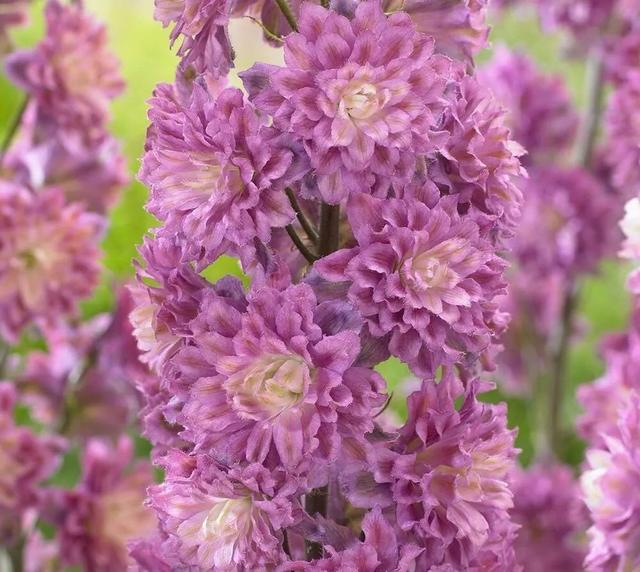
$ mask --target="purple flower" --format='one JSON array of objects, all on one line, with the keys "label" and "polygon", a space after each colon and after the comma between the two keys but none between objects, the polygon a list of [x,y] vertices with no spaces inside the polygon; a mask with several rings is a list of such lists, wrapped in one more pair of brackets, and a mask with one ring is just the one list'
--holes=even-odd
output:
[{"label": "purple flower", "polygon": [[0,182],[0,279],[0,330],[5,338],[14,339],[26,323],[34,320],[42,324],[53,323],[60,317],[74,312],[79,300],[91,294],[99,279],[98,249],[97,244],[103,221],[99,217],[82,211],[79,205],[65,205],[62,192],[52,188],[36,195],[16,185]]},{"label": "purple flower", "polygon": [[581,168],[544,167],[530,172],[530,177],[524,187],[525,203],[518,234],[511,245],[520,270],[530,276],[547,276],[558,271],[567,276],[574,276],[579,273],[593,272],[604,257],[614,252],[621,239],[616,224],[621,217],[622,206],[620,197],[608,189],[594,176]]},{"label": "purple flower", "polygon": [[311,562],[296,562],[285,565],[281,568],[282,572],[341,572],[345,571],[370,572],[408,572],[412,570],[417,570],[416,565],[417,558],[425,550],[415,544],[399,542],[395,530],[385,519],[380,508],[376,506],[373,510],[367,513],[362,522],[362,533],[365,539],[361,542],[355,542],[343,550],[338,551],[331,547],[327,549],[328,557]]},{"label": "purple flower", "polygon": [[[245,302],[211,294],[204,300],[198,317],[191,325],[194,334],[193,343],[176,356],[174,363],[181,371],[179,382],[190,390],[184,409],[184,425],[218,460],[228,463],[244,460],[272,465],[278,463],[292,471],[311,460],[333,461],[336,457],[342,436],[359,438],[373,429],[373,417],[377,409],[385,403],[384,382],[378,374],[356,364],[360,350],[359,330],[350,329],[352,320],[346,320],[346,329],[341,329],[331,302],[319,305],[309,285],[296,285],[280,291],[266,286],[253,290]],[[312,477],[321,480],[324,469],[320,464]]]},{"label": "purple flower", "polygon": [[129,179],[127,164],[118,142],[105,131],[89,145],[60,131],[54,123],[38,113],[38,105],[32,102],[22,119],[19,136],[12,144],[5,158],[4,165],[14,180],[35,191],[50,187],[60,188],[64,193],[67,201],[83,203],[90,211],[102,213],[115,204],[120,190],[128,183]]},{"label": "purple flower", "polygon": [[615,13],[616,5],[620,4],[620,0],[580,0],[576,2],[571,0],[535,0],[543,25],[551,29],[559,27],[564,28],[574,35],[582,43],[586,43],[590,40],[599,40],[612,18]]},{"label": "purple flower", "polygon": [[589,509],[593,525],[589,530],[590,550],[585,562],[586,569],[592,571],[634,570],[640,566],[640,498],[637,492],[640,486],[640,457],[637,445],[640,441],[640,393],[632,392],[620,414],[617,425],[618,436],[605,436],[604,446],[588,450],[587,455],[587,468],[581,478],[582,490],[585,502]]},{"label": "purple flower", "polygon": [[640,151],[637,144],[640,133],[640,115],[638,111],[640,104],[640,83],[629,83],[613,93],[609,101],[606,116],[607,126],[606,161],[611,170],[612,184],[627,196],[637,195],[640,191]]},{"label": "purple flower", "polygon": [[456,195],[462,210],[467,210],[468,203],[478,212],[489,218],[489,222],[496,227],[500,235],[510,235],[519,216],[522,200],[520,177],[526,175],[519,158],[525,153],[521,146],[512,140],[505,119],[506,111],[497,104],[490,92],[479,85],[475,77],[461,77],[460,83],[450,90],[449,96],[451,103],[444,112],[440,124],[441,129],[451,134],[440,151],[428,160],[428,175],[436,184],[443,194]]},{"label": "purple flower", "polygon": [[471,218],[458,215],[456,198],[445,197],[431,207],[417,200],[378,199],[359,194],[349,204],[349,216],[359,246],[341,250],[319,261],[315,266],[324,277],[332,281],[349,281],[348,296],[367,321],[373,336],[391,335],[389,348],[392,354],[403,360],[419,375],[429,375],[440,365],[459,361],[468,353],[479,355],[491,343],[493,318],[497,309],[493,299],[504,291],[502,273],[505,263],[495,253],[489,241],[481,237],[479,228]]},{"label": "purple flower", "polygon": [[417,545],[425,548],[416,569],[429,570],[431,566],[450,565],[443,570],[473,569],[479,559],[485,561],[512,557],[510,545],[514,535],[508,512],[513,503],[507,477],[513,467],[516,451],[513,447],[514,432],[506,429],[506,407],[482,404],[476,400],[477,382],[472,382],[460,410],[455,410],[454,399],[460,393],[448,371],[440,382],[425,381],[420,390],[408,398],[409,419],[400,430],[397,438],[388,443],[370,445],[366,462],[361,471],[348,471],[341,477],[345,494],[353,505],[366,508],[379,503],[392,521]]},{"label": "purple flower", "polygon": [[511,512],[512,520],[520,527],[515,545],[517,558],[525,572],[543,572],[554,571],[577,572],[581,570],[586,550],[580,543],[580,536],[584,534],[587,524],[580,497],[578,485],[569,467],[561,465],[537,465],[527,470],[517,469],[512,476],[512,487],[514,495],[514,506]]},{"label": "purple flower", "polygon": [[384,4],[386,12],[401,10],[407,12],[411,17],[418,31],[434,38],[437,50],[455,58],[462,59],[468,63],[473,63],[474,56],[487,46],[487,40],[489,33],[487,14],[488,0],[387,0]]},{"label": "purple flower", "polygon": [[508,123],[512,130],[513,138],[524,146],[527,152],[526,163],[551,163],[561,154],[567,153],[571,149],[577,133],[579,118],[562,77],[547,75],[537,68],[534,62],[525,55],[502,48],[497,51],[491,62],[480,71],[480,81],[492,90],[496,97],[508,111]]},{"label": "purple flower", "polygon": [[150,465],[145,462],[133,462],[133,444],[128,438],[122,437],[114,449],[101,440],[92,440],[86,445],[83,458],[83,473],[80,483],[72,490],[59,492],[55,500],[54,523],[58,526],[61,557],[65,565],[74,565],[99,572],[127,570],[129,560],[127,546],[128,541],[152,531],[156,521],[152,512],[143,505],[146,488],[154,482]]},{"label": "purple flower", "polygon": [[179,564],[201,570],[231,571],[238,570],[272,570],[287,558],[283,548],[283,529],[295,521],[294,508],[288,495],[292,492],[287,482],[276,477],[260,465],[255,464],[224,470],[207,457],[190,458],[177,452],[169,460],[169,474],[164,483],[151,490],[151,503],[158,513],[162,530],[176,545]]},{"label": "purple flower", "polygon": [[183,70],[193,68],[197,73],[210,72],[215,78],[226,76],[233,65],[233,52],[228,35],[229,12],[232,4],[229,0],[155,0],[155,19],[159,21],[166,27],[173,24],[171,35],[171,43],[182,40],[177,54],[183,58],[181,65]]},{"label": "purple flower", "polygon": [[43,481],[53,475],[57,467],[63,443],[57,438],[38,436],[28,428],[16,426],[14,422],[14,409],[16,402],[16,393],[12,383],[0,383],[0,541],[5,545],[11,545],[14,540],[13,535],[19,532],[21,515],[40,504],[42,492],[39,488]]},{"label": "purple flower", "polygon": [[287,35],[284,46],[286,67],[258,65],[242,75],[250,95],[258,108],[272,115],[274,126],[302,141],[316,174],[319,193],[326,202],[336,203],[352,192],[367,192],[375,186],[383,190],[391,182],[401,184],[410,180],[415,169],[415,156],[431,150],[440,134],[435,132],[436,121],[442,107],[442,97],[450,64],[446,59],[433,54],[433,40],[417,32],[408,15],[399,12],[386,17],[377,1],[359,3],[353,20],[311,3],[302,5],[299,22],[299,33]]},{"label": "purple flower", "polygon": [[62,129],[83,133],[85,139],[90,140],[100,137],[109,118],[109,102],[123,91],[124,84],[119,72],[119,63],[107,46],[106,29],[87,14],[82,6],[61,4],[58,0],[49,0],[45,10],[47,34],[40,44],[33,49],[16,52],[7,59],[7,69],[11,78],[37,102],[39,111]]},{"label": "purple flower", "polygon": [[148,205],[149,211],[167,224],[159,234],[180,234],[188,244],[188,256],[206,266],[229,248],[245,246],[256,238],[267,243],[272,227],[283,227],[293,219],[294,213],[284,193],[284,187],[296,177],[297,165],[293,152],[282,138],[263,124],[251,105],[244,102],[241,90],[225,89],[215,98],[202,87],[196,86],[189,107],[182,107],[172,86],[160,85],[156,91],[149,116],[152,121],[140,177],[152,190],[152,197]]},{"label": "purple flower", "polygon": [[581,386],[578,390],[578,399],[584,410],[578,421],[578,428],[581,436],[594,446],[603,446],[608,436],[613,435],[619,437],[618,426],[618,418],[621,411],[634,393],[640,391],[640,311],[637,307],[633,312],[628,333],[607,336],[603,344],[602,352],[606,367],[605,374],[591,384]]}]

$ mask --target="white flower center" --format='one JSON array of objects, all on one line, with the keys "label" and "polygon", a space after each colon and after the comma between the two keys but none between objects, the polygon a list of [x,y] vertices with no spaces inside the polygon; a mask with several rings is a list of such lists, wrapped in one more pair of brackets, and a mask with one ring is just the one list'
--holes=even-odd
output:
[{"label": "white flower center", "polygon": [[354,120],[363,120],[368,119],[378,112],[381,106],[378,91],[375,85],[370,83],[352,82],[345,91],[342,97],[340,106],[349,117]]}]

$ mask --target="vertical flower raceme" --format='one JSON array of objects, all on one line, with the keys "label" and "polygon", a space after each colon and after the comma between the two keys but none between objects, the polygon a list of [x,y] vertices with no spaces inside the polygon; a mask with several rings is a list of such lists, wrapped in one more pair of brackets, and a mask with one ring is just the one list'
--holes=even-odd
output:
[{"label": "vertical flower raceme", "polygon": [[102,221],[94,215],[83,211],[79,205],[65,204],[62,192],[52,188],[39,194],[34,194],[20,186],[0,181],[0,226],[2,230],[0,237],[0,330],[4,336],[12,340],[28,322],[35,320],[46,324],[75,311],[79,301],[89,295],[97,284],[99,272],[97,241],[102,227]]},{"label": "vertical flower raceme", "polygon": [[[516,453],[502,406],[483,405],[476,396],[489,388],[473,379],[497,348],[496,340],[508,321],[497,303],[505,291],[503,250],[514,230],[521,207],[522,147],[512,141],[503,108],[469,71],[488,34],[483,0],[389,3],[375,0],[357,3],[176,1],[156,0],[156,18],[172,28],[182,60],[175,85],[159,85],[151,102],[150,125],[140,177],[152,190],[148,208],[161,222],[144,244],[131,320],[142,358],[155,373],[139,385],[147,401],[141,415],[157,461],[167,472],[165,482],[152,490],[149,501],[159,517],[160,529],[131,546],[139,570],[195,569],[292,571],[517,570],[508,478]],[[244,14],[261,18],[266,38],[284,50],[283,66],[256,65],[240,74],[247,94],[223,85],[232,60],[227,33],[227,18]],[[390,399],[385,381],[374,368],[392,353],[428,381],[409,399],[410,421],[398,428],[384,413]],[[239,257],[249,285],[230,277],[210,283],[202,271],[224,254]]]}]

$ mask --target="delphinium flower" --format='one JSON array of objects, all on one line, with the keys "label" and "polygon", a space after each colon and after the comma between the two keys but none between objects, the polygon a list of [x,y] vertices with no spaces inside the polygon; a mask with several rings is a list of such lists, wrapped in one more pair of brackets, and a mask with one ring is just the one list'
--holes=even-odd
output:
[{"label": "delphinium flower", "polygon": [[[416,164],[416,155],[433,149],[440,135],[436,129],[437,117],[442,108],[442,98],[450,66],[449,61],[433,53],[433,39],[418,32],[408,16],[400,11],[386,18],[377,2],[363,2],[357,7],[353,20],[310,3],[303,4],[300,15],[299,32],[286,36],[284,47],[286,67],[257,65],[243,75],[252,100],[259,109],[272,115],[275,128],[303,142],[316,176],[317,192],[327,202],[336,203],[351,193],[383,190],[391,183],[399,185],[410,181]],[[256,83],[261,85],[261,90],[255,90]]]},{"label": "delphinium flower", "polygon": [[109,109],[110,101],[122,92],[124,84],[119,72],[119,63],[107,45],[106,28],[85,12],[81,5],[67,5],[54,0],[49,0],[45,9],[47,32],[45,37],[34,49],[15,52],[7,60],[7,70],[11,79],[37,102],[39,114],[65,132],[73,133],[84,141],[91,141],[101,135],[110,116]]},{"label": "delphinium flower", "polygon": [[137,537],[143,536],[155,526],[156,521],[153,511],[144,506],[146,490],[153,482],[151,467],[147,461],[133,461],[133,444],[129,438],[122,437],[114,447],[101,440],[90,440],[83,451],[83,470],[80,482],[72,490],[59,490],[53,497],[46,515],[57,528],[61,562],[68,566],[81,566],[85,570],[108,571],[126,570],[129,561],[127,543]]},{"label": "delphinium flower", "polygon": [[490,88],[507,110],[508,124],[511,128],[513,138],[525,147],[526,153],[523,160],[528,164],[535,163],[553,162],[559,155],[566,154],[574,143],[578,126],[578,116],[562,77],[542,73],[531,59],[523,53],[511,52],[503,47],[495,52],[489,64],[480,69],[479,75],[481,83]]},{"label": "delphinium flower", "polygon": [[18,541],[22,524],[21,519],[28,511],[39,507],[43,497],[42,483],[55,472],[64,443],[55,437],[41,436],[26,427],[16,426],[14,419],[14,410],[17,400],[17,394],[13,385],[3,381],[0,385],[0,546],[10,546]]},{"label": "delphinium flower", "polygon": [[284,472],[278,475],[257,464],[228,469],[216,465],[214,460],[205,456],[189,457],[176,453],[166,461],[168,473],[165,482],[151,491],[151,504],[158,513],[162,530],[171,542],[176,542],[179,564],[205,570],[272,570],[287,558],[283,547],[284,535],[283,529],[296,521],[295,510],[289,497],[293,485],[283,480]]},{"label": "delphinium flower", "polygon": [[525,152],[521,146],[512,140],[506,119],[506,109],[498,104],[493,95],[472,76],[461,77],[460,83],[449,88],[450,104],[442,114],[439,127],[449,134],[440,151],[427,157],[428,178],[433,180],[442,194],[457,196],[459,210],[465,212],[470,207],[477,213],[476,221],[501,240],[511,235],[515,222],[519,219],[522,196],[518,181],[525,173],[520,161]]},{"label": "delphinium flower", "polygon": [[196,88],[188,107],[183,107],[177,100],[177,95],[170,85],[160,85],[157,90],[150,113],[153,123],[140,176],[152,189],[152,197],[147,209],[167,224],[162,232],[182,235],[190,247],[188,255],[206,265],[232,246],[244,246],[255,238],[268,242],[272,227],[283,227],[293,219],[294,213],[283,191],[295,174],[294,153],[271,128],[265,126],[251,104],[244,101],[242,92],[236,89],[227,89],[215,95],[200,87]]},{"label": "delphinium flower", "polygon": [[62,192],[54,188],[35,195],[19,185],[0,181],[0,225],[2,232],[0,239],[0,330],[7,339],[14,339],[23,327],[32,320],[50,323],[61,317],[75,312],[79,300],[91,294],[99,278],[99,252],[96,244],[102,228],[102,221],[94,215],[83,211],[79,205],[65,204]]},{"label": "delphinium flower", "polygon": [[77,202],[83,204],[88,210],[103,214],[117,201],[119,193],[129,180],[127,165],[118,141],[105,131],[95,137],[91,144],[78,145],[76,141],[71,140],[38,112],[38,104],[32,102],[27,107],[22,117],[19,133],[7,151],[3,161],[3,174],[36,192],[49,187],[54,187],[62,190],[68,202]]},{"label": "delphinium flower", "polygon": [[417,374],[429,375],[441,364],[460,361],[466,353],[480,354],[488,347],[492,336],[492,316],[496,310],[494,298],[505,291],[501,275],[505,262],[496,255],[491,243],[481,235],[479,227],[472,219],[458,215],[456,198],[450,197],[437,201],[431,208],[419,200],[375,199],[363,194],[353,199],[349,206],[349,215],[358,243],[357,247],[341,250],[324,258],[316,266],[322,275],[332,281],[349,281],[348,295],[367,321],[372,335],[381,337],[390,334],[390,352],[408,363]]},{"label": "delphinium flower", "polygon": [[[318,305],[312,290],[308,285],[295,285],[281,291],[265,286],[252,291],[247,300],[228,301],[218,295],[205,298],[199,314],[192,324],[195,346],[184,349],[191,354],[197,348],[203,364],[198,370],[192,364],[195,356],[190,358],[180,380],[191,387],[184,409],[184,424],[195,436],[197,442],[205,442],[216,457],[230,463],[244,460],[272,465],[274,461],[294,471],[304,461],[313,458],[334,462],[338,453],[341,437],[361,435],[373,430],[373,414],[385,403],[384,382],[374,371],[356,366],[360,349],[359,332],[348,325],[341,331],[323,331],[322,324],[332,322],[331,304]],[[322,471],[319,466],[311,477],[322,480]],[[175,362],[182,363],[179,354]]]},{"label": "delphinium flower", "polygon": [[517,469],[511,476],[514,499],[514,506],[511,512],[513,520],[519,527],[515,547],[518,563],[528,572],[558,571],[577,572],[583,569],[582,564],[586,551],[585,535],[587,524],[586,515],[581,501],[579,486],[569,467],[558,464],[538,464],[525,470]]},{"label": "delphinium flower", "polygon": [[[400,428],[398,437],[385,446],[373,441],[366,454],[367,462],[353,461],[342,478],[345,495],[355,507],[370,508],[376,503],[406,536],[407,540],[425,548],[418,560],[417,569],[428,570],[444,565],[446,570],[474,569],[479,560],[502,559],[500,570],[508,568],[504,559],[511,559],[514,530],[507,515],[513,504],[508,478],[517,453],[513,446],[515,433],[506,429],[505,407],[481,404],[475,394],[481,387],[477,381],[471,383],[466,394],[461,394],[458,383],[448,371],[440,382],[425,380],[420,389],[408,398],[408,421]],[[463,404],[457,410],[453,401],[455,397],[464,397]]]},{"label": "delphinium flower", "polygon": [[179,41],[178,55],[183,58],[181,66],[184,72],[189,68],[194,68],[193,73],[209,72],[216,78],[226,75],[233,64],[233,52],[228,35],[228,23],[231,9],[234,3],[229,0],[155,0],[155,18],[165,26],[173,26],[170,37],[172,44]]},{"label": "delphinium flower", "polygon": [[594,525],[589,530],[590,550],[585,561],[586,569],[595,571],[606,570],[634,570],[640,567],[640,498],[637,493],[640,476],[640,458],[638,448],[640,440],[640,394],[636,391],[631,391],[622,409],[618,409],[617,435],[605,435],[603,444],[587,450],[587,467],[581,478],[583,495]]},{"label": "delphinium flower", "polygon": [[389,12],[397,10],[401,10],[409,14],[418,31],[434,38],[437,50],[453,57],[466,60],[469,64],[473,62],[473,58],[486,46],[489,33],[487,17],[488,0],[409,0],[403,1],[389,0],[384,3],[385,11]]},{"label": "delphinium flower", "polygon": [[617,425],[619,413],[634,392],[640,391],[640,312],[634,308],[628,332],[608,336],[603,344],[602,352],[606,367],[604,375],[592,383],[578,388],[578,399],[584,411],[578,421],[578,428],[582,437],[594,446],[601,446],[606,442],[607,436],[618,435]]}]

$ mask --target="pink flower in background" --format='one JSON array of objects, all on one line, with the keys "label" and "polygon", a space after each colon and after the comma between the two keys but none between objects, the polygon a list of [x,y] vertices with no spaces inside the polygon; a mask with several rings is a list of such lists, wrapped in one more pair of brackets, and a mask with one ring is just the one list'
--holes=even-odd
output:
[{"label": "pink flower in background", "polygon": [[195,89],[189,106],[185,108],[177,102],[175,93],[169,85],[161,85],[157,91],[149,114],[154,124],[149,136],[140,176],[152,189],[152,196],[147,209],[167,224],[165,234],[179,234],[187,245],[188,257],[206,266],[229,248],[244,246],[255,238],[268,242],[272,227],[283,227],[293,219],[294,214],[283,191],[285,186],[296,177],[296,163],[294,153],[274,131],[264,125],[251,104],[245,103],[241,91],[228,88],[215,96],[199,86]]},{"label": "pink flower in background", "polygon": [[180,566],[194,567],[195,569],[228,571],[239,570],[272,570],[287,558],[283,548],[283,528],[292,524],[295,519],[295,510],[288,495],[295,492],[295,487],[271,474],[262,466],[255,464],[234,467],[228,470],[215,464],[210,458],[200,456],[191,458],[175,453],[168,461],[168,476],[165,482],[151,490],[151,504],[158,512],[162,531],[175,543]]},{"label": "pink flower in background", "polygon": [[7,36],[9,28],[25,25],[28,20],[28,12],[30,0],[0,0],[0,54],[5,50],[9,41]]},{"label": "pink flower in background", "polygon": [[63,441],[54,437],[40,436],[26,427],[15,426],[14,417],[14,409],[18,396],[12,384],[3,381],[0,385],[0,544],[10,546],[17,540],[22,518],[29,509],[33,509],[41,503],[45,491],[39,488],[47,478],[51,477],[56,470],[63,447]]},{"label": "pink flower in background", "polygon": [[431,375],[439,365],[458,361],[467,352],[479,354],[487,348],[493,335],[491,317],[496,309],[493,299],[504,291],[502,276],[504,261],[496,256],[490,243],[480,235],[480,228],[468,217],[461,217],[456,210],[456,200],[450,197],[444,198],[430,207],[417,200],[381,200],[359,195],[351,201],[348,213],[359,246],[341,250],[319,261],[316,266],[321,275],[333,282],[345,281],[349,283],[349,298],[357,307],[367,321],[372,335],[380,337],[391,333],[390,351],[407,363],[418,374]]},{"label": "pink flower in background", "polygon": [[117,572],[126,570],[129,562],[127,543],[131,540],[149,533],[155,527],[156,519],[152,511],[144,506],[146,489],[154,482],[150,464],[144,461],[133,461],[133,443],[126,437],[121,437],[115,448],[98,439],[89,441],[85,448],[83,456],[83,472],[80,482],[73,490],[59,490],[50,511],[58,527],[61,558],[65,564],[99,572]]},{"label": "pink flower in background", "polygon": [[45,38],[34,49],[18,51],[7,58],[7,70],[11,79],[38,103],[38,112],[65,131],[81,132],[83,141],[91,141],[101,136],[110,117],[109,108],[110,102],[124,90],[124,84],[119,71],[119,62],[108,48],[105,27],[86,13],[81,6],[63,4],[55,0],[49,0],[45,9],[47,32]]},{"label": "pink flower in background", "polygon": [[489,64],[480,69],[479,81],[492,90],[495,96],[506,109],[507,123],[512,131],[512,137],[526,149],[526,154],[523,160],[527,164],[533,163],[556,162],[570,151],[577,135],[579,120],[577,111],[562,77],[543,73],[526,54],[510,52],[507,48],[500,48],[496,52]]},{"label": "pink flower in background", "polygon": [[58,319],[74,312],[79,301],[91,294],[99,279],[99,253],[97,245],[102,227],[102,220],[95,215],[84,212],[79,205],[65,205],[62,193],[54,188],[36,195],[21,187],[8,183],[0,183],[0,280],[0,332],[9,339],[14,339],[27,323],[34,320],[44,324],[53,323]]},{"label": "pink flower in background", "polygon": [[409,17],[399,12],[386,18],[377,2],[363,2],[358,5],[353,20],[310,3],[304,4],[300,14],[299,32],[287,36],[284,47],[286,67],[258,65],[242,75],[251,97],[259,109],[270,114],[276,128],[302,141],[316,174],[319,194],[327,202],[336,203],[351,193],[369,191],[375,187],[383,192],[390,183],[406,183],[412,178],[417,155],[432,150],[441,136],[436,130],[437,117],[442,108],[442,97],[451,64],[447,59],[433,54],[433,40],[417,32]]},{"label": "pink flower in background", "polygon": [[580,572],[586,552],[586,543],[580,538],[584,535],[587,525],[587,519],[580,497],[579,486],[569,466],[558,465],[536,465],[525,470],[517,468],[512,475],[514,506],[511,512],[514,523],[519,526],[515,547],[517,559],[525,572],[546,572],[551,571]]},{"label": "pink flower in background", "polygon": [[636,390],[629,395],[623,408],[619,412],[617,427],[618,435],[605,435],[603,445],[587,450],[587,468],[581,478],[583,498],[589,510],[593,525],[589,530],[590,550],[585,562],[586,569],[591,571],[610,570],[634,570],[640,566],[640,498],[637,493],[640,482],[640,454],[638,450],[640,439],[640,394]]},{"label": "pink flower in background", "polygon": [[434,38],[436,42],[436,49],[452,57],[472,63],[475,56],[486,47],[489,30],[487,19],[488,0],[386,0],[384,3],[385,11],[390,12],[401,10],[409,14],[418,31]]}]

